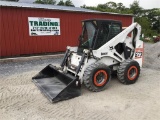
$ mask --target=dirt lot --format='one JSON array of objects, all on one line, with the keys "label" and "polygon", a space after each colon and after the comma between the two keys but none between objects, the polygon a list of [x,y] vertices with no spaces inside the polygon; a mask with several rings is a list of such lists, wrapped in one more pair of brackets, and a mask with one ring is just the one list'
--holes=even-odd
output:
[{"label": "dirt lot", "polygon": [[145,61],[144,68],[142,68],[140,77],[136,84],[130,85],[124,85],[118,82],[119,81],[115,78],[112,79],[108,88],[104,91],[97,93],[90,92],[83,87],[82,90],[82,95],[79,97],[65,101],[60,102],[55,104],[51,104],[40,92],[36,86],[32,83],[31,78],[36,74],[43,68],[50,63],[57,64],[61,61],[61,58],[34,61],[15,63],[0,63],[0,120],[159,120],[160,118],[160,71],[158,61],[157,59],[160,59],[157,54],[155,55],[157,62],[154,68],[153,65],[153,60],[150,60],[152,58],[148,55],[149,53],[150,45],[146,44],[146,53],[145,58],[150,59]]}]

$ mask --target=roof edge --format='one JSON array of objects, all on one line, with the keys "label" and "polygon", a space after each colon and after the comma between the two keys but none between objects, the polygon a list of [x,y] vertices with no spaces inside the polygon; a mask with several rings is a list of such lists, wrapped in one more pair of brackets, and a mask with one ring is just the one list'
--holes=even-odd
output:
[{"label": "roof edge", "polygon": [[41,9],[53,10],[64,11],[79,12],[88,13],[103,14],[118,15],[126,16],[130,16],[134,17],[134,15],[132,14],[121,14],[119,13],[105,12],[98,11],[87,9],[76,7],[61,6],[55,5],[50,5],[38,4],[28,3],[14,2],[6,1],[8,2],[4,1],[1,1],[0,4],[0,6],[7,7],[11,7],[26,8]]}]

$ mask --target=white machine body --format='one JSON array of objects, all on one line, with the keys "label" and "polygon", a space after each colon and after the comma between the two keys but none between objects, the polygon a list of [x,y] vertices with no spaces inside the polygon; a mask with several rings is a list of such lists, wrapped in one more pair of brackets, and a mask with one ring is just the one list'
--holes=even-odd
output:
[{"label": "white machine body", "polygon": [[[91,59],[85,58],[84,63],[81,67],[81,69],[79,73],[77,75],[76,72],[67,67],[68,68],[64,70],[67,70],[75,74],[75,76],[79,76],[79,78],[81,81],[82,84],[83,82],[83,75],[86,68],[93,63],[98,62],[100,62],[106,64],[107,66],[114,65],[112,69],[117,70],[118,66],[118,63],[120,63],[124,61],[125,60],[124,53],[120,54],[115,50],[115,46],[120,43],[125,43],[127,47],[131,48],[131,54],[133,54],[131,59],[132,59],[138,62],[140,66],[141,67],[142,67],[144,54],[144,49],[143,41],[139,40],[140,38],[141,30],[141,26],[137,23],[132,23],[130,26],[125,29],[120,33],[113,38],[98,49],[97,50],[93,50],[93,51],[91,54],[96,58],[89,58]],[[82,56],[77,54],[77,51],[78,47],[71,47],[69,46],[66,48],[73,52],[72,53],[71,58],[70,56],[71,66],[77,67],[79,64],[82,58]],[[133,34],[129,35],[135,28],[137,29],[137,33],[134,39],[133,41]],[[88,50],[86,49],[83,50],[84,53],[88,54]],[[132,42],[135,42],[135,47],[134,47]]]}]

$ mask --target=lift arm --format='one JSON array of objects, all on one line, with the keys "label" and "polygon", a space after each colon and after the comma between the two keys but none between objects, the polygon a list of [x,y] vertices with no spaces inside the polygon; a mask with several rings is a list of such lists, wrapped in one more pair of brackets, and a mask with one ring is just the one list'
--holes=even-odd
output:
[{"label": "lift arm", "polygon": [[[106,56],[112,57],[119,61],[120,62],[124,60],[125,58],[121,55],[114,49],[117,44],[120,43],[124,43],[126,39],[128,34],[132,32],[135,28],[137,29],[137,33],[135,38],[132,40],[136,41],[139,40],[141,32],[141,26],[137,23],[132,23],[131,25],[124,30],[109,41],[101,47],[99,49],[95,50],[93,50],[93,53],[95,57],[100,58]],[[117,57],[115,57],[115,56],[116,53],[116,56],[119,56]]]}]

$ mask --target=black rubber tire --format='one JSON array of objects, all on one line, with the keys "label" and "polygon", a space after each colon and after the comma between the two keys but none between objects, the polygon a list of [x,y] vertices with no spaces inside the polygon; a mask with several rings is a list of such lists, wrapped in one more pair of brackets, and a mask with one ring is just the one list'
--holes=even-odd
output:
[{"label": "black rubber tire", "polygon": [[[140,67],[138,62],[130,59],[126,59],[128,60],[123,61],[118,68],[117,72],[117,76],[120,82],[124,84],[134,84],[138,79],[140,72]],[[132,70],[130,69],[135,69],[135,75],[132,77],[130,77],[129,72]]]},{"label": "black rubber tire", "polygon": [[[91,91],[96,92],[98,92],[104,90],[109,82],[111,78],[111,72],[110,68],[106,65],[102,63],[96,63],[92,64],[86,68],[85,72],[84,70],[84,74],[83,78],[85,87]],[[107,75],[105,82],[102,84],[104,86],[97,86],[94,82],[94,76],[95,76],[97,72],[100,72],[98,71],[103,71],[103,72],[105,71]]]}]

